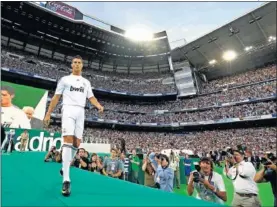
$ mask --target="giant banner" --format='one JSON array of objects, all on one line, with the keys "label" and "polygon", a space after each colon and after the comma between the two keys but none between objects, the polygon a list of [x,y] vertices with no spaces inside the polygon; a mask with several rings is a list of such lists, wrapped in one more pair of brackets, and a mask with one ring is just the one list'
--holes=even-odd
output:
[{"label": "giant banner", "polygon": [[[52,133],[45,130],[38,130],[30,129],[32,130],[27,130],[29,137],[25,149],[25,151],[49,151],[52,146],[55,146],[57,150],[61,150],[60,149],[62,145],[62,141],[61,134],[59,133]],[[96,143],[92,143],[88,138],[86,138],[82,141],[85,143],[81,143],[80,148],[84,148],[90,153],[110,153],[111,144]],[[21,146],[21,135],[25,130],[26,129],[21,129],[5,128],[6,136],[7,141],[12,139],[15,145],[14,147],[16,151],[20,151]]]},{"label": "giant banner", "polygon": [[75,8],[61,2],[59,2],[49,1],[48,3],[47,1],[46,8],[47,8],[55,12],[67,17],[72,18],[70,19],[75,19]]},{"label": "giant banner", "polygon": [[[44,130],[40,130],[30,129],[32,130],[28,130],[29,135],[29,139],[26,145],[26,151],[49,151],[50,147],[55,145],[57,149],[60,149],[61,145],[61,141],[62,141],[60,133],[51,133]],[[20,145],[21,135],[24,130],[25,129],[17,129],[5,128],[6,133],[6,137],[11,136],[12,136],[12,139],[15,144],[15,150],[18,151],[20,150]]]},{"label": "giant banner", "polygon": [[1,124],[6,128],[12,128],[35,129],[43,129],[43,120],[46,110],[48,91],[44,89],[40,89],[23,85],[16,84],[8,82],[2,81],[1,84]]}]

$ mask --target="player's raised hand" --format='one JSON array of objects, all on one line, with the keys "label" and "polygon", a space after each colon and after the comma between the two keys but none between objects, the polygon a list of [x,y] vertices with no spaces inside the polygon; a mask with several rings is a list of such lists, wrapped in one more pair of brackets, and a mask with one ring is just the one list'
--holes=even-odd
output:
[{"label": "player's raised hand", "polygon": [[50,115],[48,114],[46,114],[44,119],[43,122],[45,127],[48,127],[50,123]]}]

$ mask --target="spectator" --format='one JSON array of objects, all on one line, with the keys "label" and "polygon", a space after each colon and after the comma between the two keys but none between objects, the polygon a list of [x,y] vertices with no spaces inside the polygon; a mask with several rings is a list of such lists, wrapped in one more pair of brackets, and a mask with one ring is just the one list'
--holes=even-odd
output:
[{"label": "spectator", "polygon": [[102,174],[100,175],[104,175],[103,170],[103,158],[98,156],[97,155],[96,163],[97,165],[96,172]]},{"label": "spectator", "polygon": [[126,180],[126,181],[129,180],[129,165],[130,161],[128,157],[125,156],[124,151],[120,154],[120,158],[124,167],[124,171],[122,173],[121,179]]},{"label": "spectator", "polygon": [[88,170],[93,172],[97,171],[97,157],[98,157],[96,153],[93,153],[91,157],[91,159],[89,163]]},{"label": "spectator", "polygon": [[143,162],[142,169],[144,172],[144,185],[150,187],[156,187],[155,184],[155,179],[154,181],[155,175],[155,170],[153,165],[150,160],[148,156],[146,156]]},{"label": "spectator", "polygon": [[112,148],[111,151],[111,158],[108,158],[104,160],[103,169],[103,174],[107,176],[115,178],[119,178],[124,170],[123,168],[124,168],[121,162],[118,158],[116,149]]},{"label": "spectator", "polygon": [[167,192],[173,192],[173,185],[174,173],[172,169],[170,168],[169,167],[169,158],[165,155],[161,155],[159,160],[158,161],[158,166],[156,174],[156,180],[155,180],[160,189]]},{"label": "spectator", "polygon": [[132,155],[130,156],[131,170],[131,179],[133,183],[135,183],[139,184],[139,180],[138,176],[139,170],[140,162],[139,158],[136,153],[136,149],[133,149],[132,151]]},{"label": "spectator", "polygon": [[[180,189],[180,176],[177,172],[177,168],[179,168],[179,158],[175,155],[173,151],[171,149],[171,151],[169,159],[169,164],[170,162],[169,167],[173,170],[174,174],[174,178],[175,182],[177,188]],[[178,171],[179,173],[179,170]]]},{"label": "spectator", "polygon": [[191,159],[190,159],[188,154],[185,154],[184,165],[184,170],[186,178],[187,185],[189,183],[188,180],[189,182],[189,177],[192,170],[192,165],[191,167],[192,162]]}]

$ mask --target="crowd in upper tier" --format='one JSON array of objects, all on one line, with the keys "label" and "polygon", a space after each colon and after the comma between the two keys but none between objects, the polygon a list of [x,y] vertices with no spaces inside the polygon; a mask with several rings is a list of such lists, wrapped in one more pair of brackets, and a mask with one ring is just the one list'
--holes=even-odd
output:
[{"label": "crowd in upper tier", "polygon": [[[112,90],[124,92],[135,93],[169,93],[176,92],[175,83],[173,82],[169,84],[164,84],[163,80],[167,78],[171,78],[174,76],[170,73],[152,73],[124,74],[102,71],[97,71],[87,67],[84,67],[83,70],[84,71],[83,76],[90,80],[94,88],[98,88],[108,90]],[[63,76],[70,74],[70,63],[67,65],[62,62],[51,59],[39,57],[36,57],[32,54],[12,50],[13,53],[24,56],[24,58],[20,59],[14,58],[9,55],[6,55],[6,51],[4,48],[1,55],[1,66],[18,70],[16,71],[26,72],[58,80]]]},{"label": "crowd in upper tier", "polygon": [[[155,73],[127,74],[103,71],[97,71],[87,67],[84,67],[84,71],[83,75],[91,81],[93,87],[107,90],[111,90],[134,93],[165,93],[176,92],[175,82],[162,81],[168,78],[173,78],[172,73]],[[27,72],[50,78],[57,79],[70,73],[70,63],[66,64],[64,62],[40,56],[38,57],[26,52],[24,52],[7,47],[2,46],[1,61],[1,66],[18,70],[19,71]],[[228,84],[228,88],[235,86],[269,80],[276,79],[276,65],[272,65],[267,67],[253,70],[232,76],[210,81],[206,83],[203,83],[203,88],[201,93],[206,93],[216,91],[220,89],[226,89]],[[244,88],[237,95],[237,91],[229,92],[228,94],[228,98],[233,99],[240,99],[245,97],[245,95],[256,96],[260,96],[264,94],[259,91],[270,93],[271,88],[263,87],[262,83],[256,87],[262,87],[257,89],[253,87]],[[22,59],[14,58],[6,53],[9,52],[20,55],[23,57]],[[202,103],[204,102],[200,101],[198,102]]]}]

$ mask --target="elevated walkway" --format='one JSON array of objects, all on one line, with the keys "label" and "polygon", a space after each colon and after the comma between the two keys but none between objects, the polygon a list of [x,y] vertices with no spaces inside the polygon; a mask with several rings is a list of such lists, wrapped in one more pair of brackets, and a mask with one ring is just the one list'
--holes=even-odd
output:
[{"label": "elevated walkway", "polygon": [[1,160],[2,170],[1,174],[2,188],[1,196],[2,206],[107,206],[118,206],[122,207],[127,206],[142,207],[154,206],[158,207],[187,206],[215,206],[217,205],[199,200],[194,198],[181,195],[174,193],[168,193],[123,181],[111,178],[74,168],[71,169],[72,189],[72,193],[70,197],[63,197],[61,194],[61,187],[62,177],[58,174],[61,164],[55,163],[46,163],[43,161],[45,153],[37,152],[29,152],[23,153],[15,152],[10,155],[3,154]]}]

